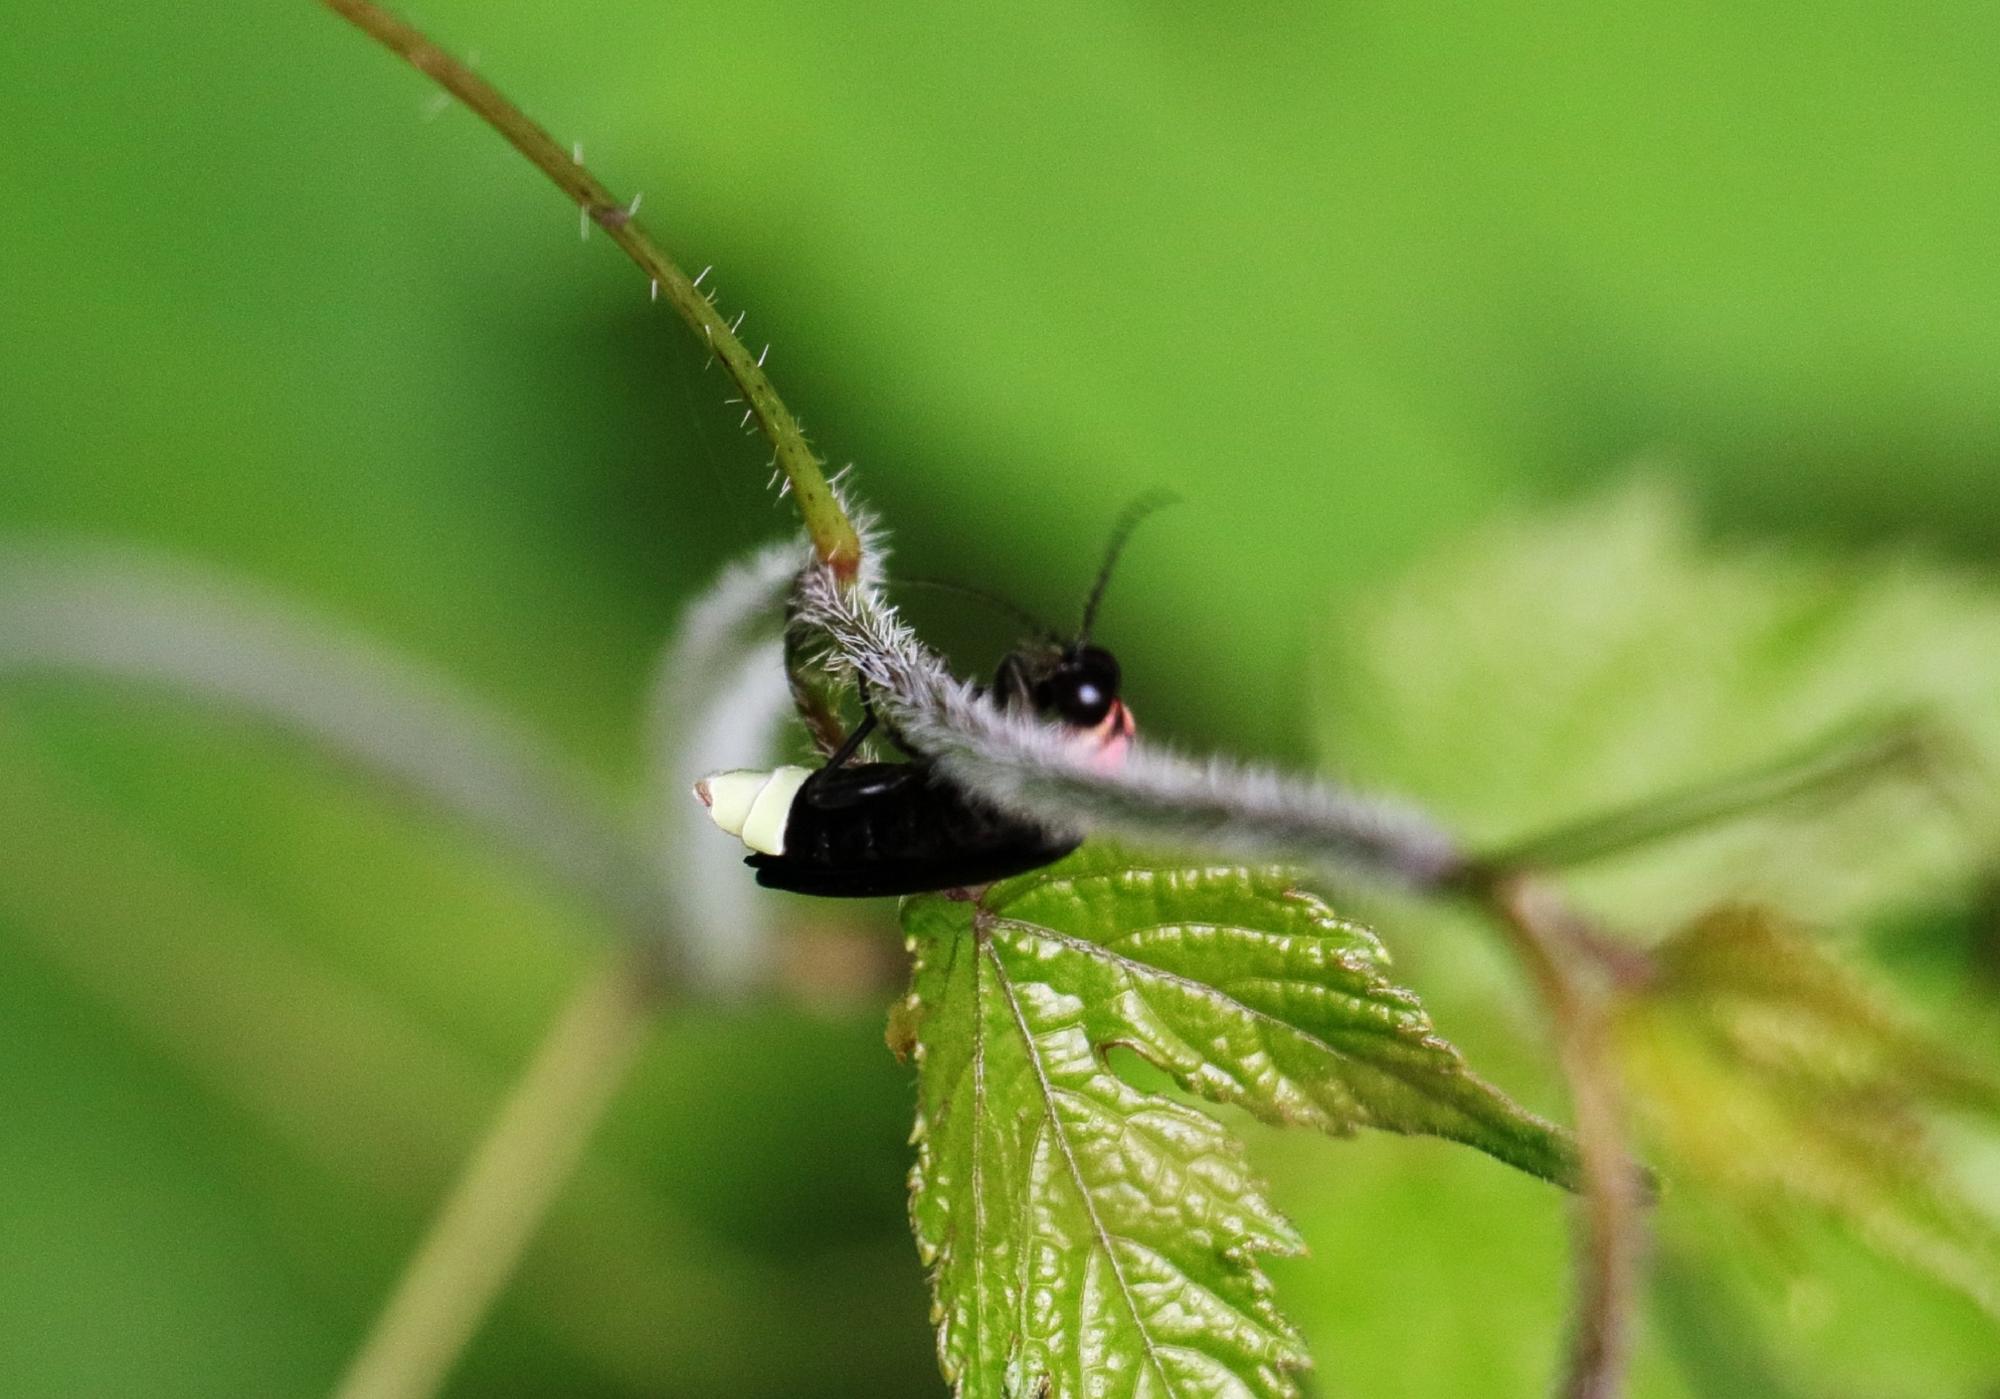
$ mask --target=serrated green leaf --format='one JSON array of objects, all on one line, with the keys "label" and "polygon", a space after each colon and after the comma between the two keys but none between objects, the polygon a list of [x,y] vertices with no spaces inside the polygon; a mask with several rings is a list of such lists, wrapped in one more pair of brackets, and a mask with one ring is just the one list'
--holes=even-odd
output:
[{"label": "serrated green leaf", "polygon": [[1138,862],[1114,848],[1096,847],[1057,867],[994,888],[986,903],[1011,944],[1060,964],[1060,984],[1098,1010],[1097,1032],[1142,1054],[1194,1094],[1246,1109],[1272,1125],[1301,1125],[1340,1135],[1362,1126],[1460,1140],[1537,1176],[1574,1185],[1575,1153],[1566,1135],[1470,1072],[1457,1050],[1438,1035],[1416,995],[1388,979],[1389,955],[1372,930],[1339,916],[1285,868]]},{"label": "serrated green leaf", "polygon": [[1264,1120],[1344,1133],[1362,1126],[1449,1136],[1552,1179],[1573,1177],[1573,1152],[1564,1135],[1473,1076],[1431,1026],[1416,998],[1386,979],[1386,956],[1370,931],[1341,919],[1282,870],[1134,863],[1116,851],[1088,850],[1052,869],[993,887],[978,904],[924,898],[904,909],[917,970],[901,1023],[919,1061],[920,1101],[912,1212],[921,1251],[933,1271],[941,1361],[957,1392],[971,1399],[1220,1395],[1275,1399],[1296,1393],[1289,1374],[1307,1361],[1290,1326],[1277,1312],[1254,1256],[1296,1249],[1297,1239],[1254,1184],[1235,1139],[1201,1112],[1125,1083],[1106,1060],[1113,1047],[1129,1048],[1202,1097],[1242,1106]]},{"label": "serrated green leaf", "polygon": [[919,949],[916,993],[925,1003],[916,1048],[923,1083],[912,1213],[921,1252],[932,1267],[941,1364],[954,1393],[974,1399],[1056,1399],[1060,1396],[1212,1394],[1277,1399],[1297,1393],[1286,1374],[1307,1362],[1294,1331],[1277,1312],[1251,1254],[1295,1251],[1298,1240],[1258,1192],[1237,1145],[1218,1124],[1191,1109],[1132,1089],[1108,1069],[1081,1025],[1084,1007],[1043,981],[1022,981],[995,938],[975,928],[972,908],[926,901],[909,918]]}]

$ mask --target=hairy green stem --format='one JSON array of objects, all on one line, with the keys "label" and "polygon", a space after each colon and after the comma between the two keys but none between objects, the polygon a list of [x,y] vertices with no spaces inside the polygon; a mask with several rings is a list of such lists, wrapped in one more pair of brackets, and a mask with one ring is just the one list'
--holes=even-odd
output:
[{"label": "hairy green stem", "polygon": [[336,1399],[422,1399],[438,1392],[509,1278],[560,1188],[569,1177],[649,1032],[659,1001],[659,984],[644,961],[624,954],[590,975],[561,1012],[436,1216],[365,1343],[336,1392]]},{"label": "hairy green stem", "polygon": [[465,104],[546,176],[623,250],[725,368],[774,451],[818,554],[844,580],[851,580],[860,566],[862,542],[798,423],[761,368],[761,356],[752,355],[705,294],[648,235],[635,216],[636,202],[617,199],[573,152],[565,149],[492,85],[400,17],[367,0],[321,0],[325,4]]}]

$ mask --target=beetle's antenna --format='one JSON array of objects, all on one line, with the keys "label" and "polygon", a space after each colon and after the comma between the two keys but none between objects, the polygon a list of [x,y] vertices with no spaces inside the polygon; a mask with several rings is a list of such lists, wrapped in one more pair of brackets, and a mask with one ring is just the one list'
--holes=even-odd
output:
[{"label": "beetle's antenna", "polygon": [[1178,502],[1178,497],[1167,490],[1152,490],[1143,494],[1128,505],[1114,526],[1105,557],[1084,608],[1076,642],[1080,646],[1088,640],[1097,610],[1119,557],[1134,530],[1146,518],[1160,509]]},{"label": "beetle's antenna", "polygon": [[984,602],[1024,623],[1040,638],[1052,641],[1059,640],[1059,633],[1033,613],[1003,596],[974,586],[943,578],[920,576],[896,578],[897,586],[913,586],[958,593]]}]

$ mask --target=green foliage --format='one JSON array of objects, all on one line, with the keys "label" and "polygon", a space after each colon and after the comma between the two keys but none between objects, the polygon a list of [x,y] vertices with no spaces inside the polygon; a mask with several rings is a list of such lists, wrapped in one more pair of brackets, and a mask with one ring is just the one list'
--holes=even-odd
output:
[{"label": "green foliage", "polygon": [[932,897],[909,902],[904,916],[917,968],[893,1037],[920,1065],[920,1111],[912,1215],[936,1293],[941,1359],[958,1392],[979,1399],[1081,1394],[1282,1396],[1296,1393],[1288,1374],[1307,1361],[1293,1329],[1277,1312],[1254,1255],[1293,1251],[1299,1242],[1250,1177],[1239,1144],[1210,1117],[1121,1077],[1109,1054],[1127,1048],[1187,1090],[1270,1121],[1347,1134],[1361,1125],[1456,1138],[1531,1172],[1568,1181],[1575,1164],[1564,1136],[1471,1074],[1410,993],[1388,981],[1384,949],[1369,930],[1340,918],[1283,870],[1137,861],[1097,847],[1050,869],[993,887],[977,904]]},{"label": "green foliage", "polygon": [[[418,14],[627,187],[764,337],[798,409],[894,512],[906,566],[1006,586],[1043,611],[1067,609],[1111,502],[1163,480],[1201,504],[1164,525],[1176,547],[1133,559],[1110,618],[1146,724],[1248,753],[1297,746],[1299,634],[1334,582],[1381,598],[1401,560],[1510,500],[1543,499],[1655,440],[1684,446],[1726,529],[1871,536],[1914,523],[1989,553],[1999,534],[2000,259],[1993,258],[1996,6],[1957,3],[1918,24],[1886,7],[1324,6],[678,6],[427,0]],[[1,218],[11,329],[0,346],[6,526],[173,546],[236,568],[443,663],[607,775],[628,773],[638,679],[686,590],[780,521],[762,496],[764,454],[624,263],[462,113],[421,120],[428,92],[311,5],[97,6],[26,0],[0,49],[10,209]],[[0,1369],[20,1392],[225,1396],[324,1392],[491,1098],[523,1059],[596,926],[508,864],[398,813],[277,744],[68,698],[10,710],[0,771],[12,855],[0,895],[0,1191],[9,1202]],[[580,1188],[457,1393],[914,1397],[936,1393],[892,1173],[907,1107],[867,995],[830,1013],[678,1014],[593,1160],[616,1186]],[[1493,1298],[1493,1239],[1552,1241],[1558,1199],[1462,1153],[1327,1152],[1306,1140],[1260,1156],[1315,1244],[1317,1304],[1288,1289],[1336,1395],[1528,1395],[1560,1303]],[[1384,924],[1463,1044],[1520,1042],[1488,958]],[[1599,751],[1479,789],[1508,836],[1544,819],[1519,807],[1549,777],[1634,794]],[[1444,771],[1515,731],[1478,690],[1420,736]],[[1382,1233],[1403,1240],[1394,1304],[1349,1305]],[[1405,1354],[1403,1326],[1450,1331],[1415,1362],[1356,1374],[1332,1347]],[[1826,1346],[1871,1346],[1921,1376],[1925,1348],[1828,1335]],[[134,844],[185,880],[137,879]],[[1638,786],[1695,776],[1655,754]],[[1840,1391],[1941,1395],[1913,1379]],[[89,818],[54,837],[49,803]]]},{"label": "green foliage", "polygon": [[1625,1007],[1620,1039],[1638,1104],[1681,1172],[1772,1227],[1782,1227],[1779,1207],[1805,1203],[1849,1222],[1872,1244],[1964,1293],[2000,1317],[2000,1227],[1972,1206],[1932,1130],[1938,1109],[1957,1109],[2000,1121],[2000,1084],[1915,1030],[1878,992],[1836,965],[1806,937],[1766,910],[1733,907],[1699,920],[1658,949],[1658,976]]},{"label": "green foliage", "polygon": [[1722,893],[1773,905],[1800,919],[1851,925],[1968,879],[1988,851],[2000,769],[2000,597],[1969,575],[1903,558],[1839,564],[1796,554],[1718,550],[1703,542],[1682,499],[1664,487],[1639,485],[1557,515],[1488,529],[1460,542],[1340,618],[1323,657],[1322,751],[1345,772],[1419,798],[1471,839],[1500,847],[1589,814],[1758,767],[1868,717],[1915,713],[1950,741],[1929,768],[1884,769],[1867,788],[1671,842],[1578,877],[1575,885],[1608,916],[1663,935],[1701,915]]},{"label": "green foliage", "polygon": [[[1982,579],[1907,557],[1838,563],[1797,552],[1720,548],[1702,539],[1683,501],[1662,486],[1642,485],[1561,513],[1491,528],[1450,548],[1340,619],[1323,665],[1323,748],[1344,773],[1421,798],[1474,838],[1499,849],[1589,815],[1763,766],[1876,716],[1918,715],[1922,762],[1882,766],[1853,783],[1568,872],[1563,881],[1617,933],[1648,944],[1658,964],[1621,1015],[1619,1040],[1637,1121],[1666,1181],[1665,1212],[1714,1221],[1801,1287],[1801,1250],[1756,1248],[1828,1218],[1865,1246],[1992,1309],[2000,1279],[1992,1208],[1975,1203],[1995,1104],[1990,1029],[1948,1054],[1906,1014],[1859,954],[1871,929],[1978,896],[1994,853],[2000,723],[2000,596]],[[1794,1338],[1775,1349],[1801,1363],[1839,1367],[1825,1356],[1883,1357],[1859,1335],[1807,1331],[1806,1308],[1759,1319]],[[1435,913],[1408,905],[1396,930],[1405,940],[1444,930]],[[1910,1392],[1957,1392],[1949,1364]],[[1975,1028],[1992,1021],[1971,1002],[1957,1010]],[[1879,1306],[1889,1269],[1868,1275]],[[1865,1290],[1849,1301],[1856,1317],[1871,1310]],[[1984,1137],[1950,1131],[1954,1114]],[[1754,912],[1715,913],[1722,899]]]}]

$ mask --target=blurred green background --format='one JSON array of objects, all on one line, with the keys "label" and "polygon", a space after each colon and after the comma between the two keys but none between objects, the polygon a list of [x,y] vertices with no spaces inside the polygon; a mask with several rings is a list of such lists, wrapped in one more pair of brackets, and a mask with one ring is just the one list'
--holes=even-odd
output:
[{"label": "blurred green background", "polygon": [[[1174,0],[980,7],[429,0],[414,16],[590,158],[692,270],[703,265],[818,443],[892,523],[902,567],[968,578],[1067,616],[1120,504],[1151,485],[1186,499],[1138,537],[1101,622],[1149,733],[1297,763],[1315,761],[1314,653],[1335,610],[1492,515],[1572,497],[1644,460],[1688,488],[1715,533],[1836,554],[1893,541],[1988,568],[2000,536],[2000,11],[1989,5],[1200,5]],[[0,0],[0,526],[11,535],[141,542],[224,566],[417,654],[543,732],[616,802],[640,801],[637,730],[647,667],[679,608],[724,559],[789,527],[720,384],[628,266],[487,130],[306,0],[162,7]],[[310,1395],[332,1383],[472,1138],[605,931],[588,912],[493,851],[269,737],[165,704],[50,682],[0,696],[0,1393]],[[459,1395],[925,1395],[939,1392],[902,1197],[911,1088],[880,1042],[888,983],[671,1015],[587,1166],[453,1385]],[[1536,1394],[1561,1343],[1564,1211],[1553,1192],[1437,1142],[1277,1140],[1254,1144],[1315,1252],[1281,1274],[1331,1395]],[[1828,1393],[1967,1395],[2000,1376],[1989,1324],[1830,1239],[1802,1244],[1832,1280],[1804,1298],[1750,1278],[1724,1321],[1714,1282],[1670,1288],[1660,1315],[1715,1343],[1679,1359],[1664,1320],[1641,1347],[1641,1394],[1757,1394],[1732,1360],[1838,1317]],[[1518,988],[1472,937],[1405,963],[1478,1065],[1534,1102],[1557,1102]],[[945,599],[912,604],[981,669],[1007,640],[1003,625]]]}]

